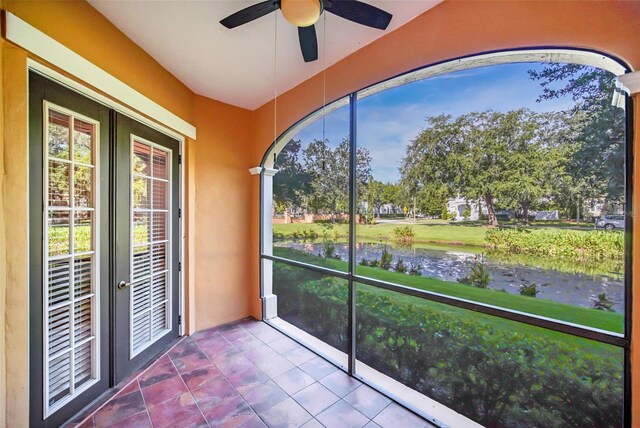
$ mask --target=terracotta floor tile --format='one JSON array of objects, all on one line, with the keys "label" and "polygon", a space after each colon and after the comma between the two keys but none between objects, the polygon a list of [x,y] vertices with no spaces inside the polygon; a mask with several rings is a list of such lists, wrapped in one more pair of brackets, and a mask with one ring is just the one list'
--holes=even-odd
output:
[{"label": "terracotta floor tile", "polygon": [[142,389],[142,393],[146,404],[149,407],[153,406],[188,392],[188,389],[180,376],[176,376],[164,381],[156,383],[148,387]]},{"label": "terracotta floor tile", "polygon": [[[337,428],[361,428],[369,422],[369,419],[346,402],[342,400],[340,400],[315,417],[326,427]],[[403,427],[402,425],[396,425],[396,428]]]},{"label": "terracotta floor tile", "polygon": [[144,388],[154,384],[168,379],[178,375],[178,373],[168,356],[159,360],[150,367],[138,378],[140,387]]},{"label": "terracotta floor tile", "polygon": [[154,428],[168,427],[177,424],[177,423],[196,416],[200,414],[200,410],[190,393],[186,393],[155,406],[148,408],[149,412]]},{"label": "terracotta floor tile", "polygon": [[202,408],[202,412],[210,426],[222,426],[225,422],[229,422],[230,419],[236,419],[239,414],[249,414],[253,413],[248,404],[244,401],[240,395],[235,395],[222,402]]},{"label": "terracotta floor tile", "polygon": [[294,368],[274,378],[273,377],[274,382],[288,394],[292,395],[316,382],[314,379],[299,368],[295,367]]},{"label": "terracotta floor tile", "polygon": [[296,428],[302,425],[311,419],[311,415],[302,407],[291,398],[289,398],[264,412],[258,413],[270,428]]},{"label": "terracotta floor tile", "polygon": [[318,414],[339,400],[339,397],[334,394],[321,384],[316,382],[308,387],[293,395],[293,398],[311,414],[314,416]]},{"label": "terracotta floor tile", "polygon": [[191,393],[201,407],[203,407],[205,403],[212,404],[210,403],[217,404],[237,394],[236,390],[231,386],[227,380],[223,378],[218,378],[220,379],[210,381],[200,388],[192,390]]},{"label": "terracotta floor tile", "polygon": [[341,397],[345,396],[363,384],[356,379],[352,378],[345,373],[340,370],[338,370],[325,377],[318,381],[321,383],[335,394]]},{"label": "terracotta floor tile", "polygon": [[244,388],[249,387],[253,385],[265,383],[269,380],[268,376],[255,366],[251,366],[241,372],[235,373],[226,379],[236,388],[240,391]]},{"label": "terracotta floor tile", "polygon": [[304,371],[315,379],[318,380],[323,378],[337,370],[337,367],[318,356],[298,366]]},{"label": "terracotta floor tile", "polygon": [[[178,428],[208,428],[209,426],[203,415],[200,412],[199,414],[181,421],[171,426]],[[131,428],[137,428],[136,426]]]},{"label": "terracotta floor tile", "polygon": [[288,351],[282,355],[294,364],[298,366],[316,357],[316,354],[305,348],[301,346],[299,346]]},{"label": "terracotta floor tile", "polygon": [[257,412],[261,412],[267,410],[289,397],[290,396],[273,382],[273,381],[269,381],[262,384],[252,386],[241,391],[241,394],[247,403]]},{"label": "terracotta floor tile", "polygon": [[273,378],[294,368],[295,366],[289,361],[285,358],[280,355],[278,355],[268,360],[261,360],[255,364],[267,375],[272,378]]},{"label": "terracotta floor tile", "polygon": [[140,391],[134,392],[120,397],[114,398],[96,412],[94,416],[95,426],[102,427],[114,423],[147,409]]},{"label": "terracotta floor tile", "polygon": [[139,428],[151,428],[152,426],[149,416],[148,412],[145,410],[113,424],[106,426],[109,428],[128,428],[132,427]]},{"label": "terracotta floor tile", "polygon": [[388,405],[391,403],[391,400],[373,389],[366,385],[362,385],[344,397],[344,400],[350,404],[359,411],[369,418],[372,419]]},{"label": "terracotta floor tile", "polygon": [[283,337],[276,340],[268,343],[268,347],[269,346],[278,352],[282,354],[287,352],[299,346],[300,346],[297,342],[287,337]]},{"label": "terracotta floor tile", "polygon": [[196,343],[191,337],[187,337],[167,353],[172,360],[182,358],[193,353],[200,351],[199,347]]},{"label": "terracotta floor tile", "polygon": [[391,403],[374,418],[373,421],[383,428],[394,428],[401,426],[404,428],[417,428],[428,427],[432,426],[428,422],[396,403]]},{"label": "terracotta floor tile", "polygon": [[210,381],[219,379],[224,377],[217,368],[213,366],[206,366],[208,367],[200,368],[181,374],[183,380],[189,389],[193,390],[199,388],[203,386]]},{"label": "terracotta floor tile", "polygon": [[180,374],[191,371],[198,368],[204,368],[208,366],[213,366],[213,364],[205,354],[201,351],[197,351],[181,358],[175,359],[173,361],[174,365]]}]

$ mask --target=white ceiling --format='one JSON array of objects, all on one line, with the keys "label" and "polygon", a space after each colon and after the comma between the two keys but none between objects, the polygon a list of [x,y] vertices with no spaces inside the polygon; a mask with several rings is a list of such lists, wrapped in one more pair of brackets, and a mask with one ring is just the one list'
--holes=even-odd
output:
[{"label": "white ceiling", "polygon": [[99,11],[195,93],[233,105],[254,110],[273,98],[275,93],[280,94],[306,80],[355,51],[397,28],[437,4],[442,0],[365,0],[369,3],[387,11],[394,16],[389,27],[385,32],[354,23],[325,12],[316,25],[319,49],[319,60],[306,64],[301,57],[296,28],[286,22],[279,11],[229,31],[218,23],[222,18],[259,1],[255,0],[161,1],[129,1],[89,0],[90,4]]}]

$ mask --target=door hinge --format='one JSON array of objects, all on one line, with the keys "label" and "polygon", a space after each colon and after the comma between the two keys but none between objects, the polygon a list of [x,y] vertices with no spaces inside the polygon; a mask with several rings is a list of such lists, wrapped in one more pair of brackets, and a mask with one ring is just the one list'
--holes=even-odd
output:
[{"label": "door hinge", "polygon": [[178,262],[178,271],[181,271],[181,262]]},{"label": "door hinge", "polygon": [[181,218],[181,210],[179,207],[178,212],[178,217]]},{"label": "door hinge", "polygon": [[182,325],[182,316],[180,315],[178,315],[178,325]]},{"label": "door hinge", "polygon": [[178,164],[182,164],[182,155],[178,155]]}]

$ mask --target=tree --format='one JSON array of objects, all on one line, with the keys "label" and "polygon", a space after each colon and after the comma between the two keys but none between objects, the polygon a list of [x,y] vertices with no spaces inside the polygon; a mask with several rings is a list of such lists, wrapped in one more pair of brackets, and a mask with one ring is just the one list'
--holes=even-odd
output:
[{"label": "tree", "polygon": [[575,64],[562,64],[552,63],[547,65],[540,71],[530,70],[529,74],[532,79],[540,82],[543,92],[537,102],[568,96],[577,102],[572,112],[575,116],[579,116],[582,123],[579,133],[580,137],[567,167],[567,171],[571,175],[575,193],[585,198],[600,198],[604,199],[603,216],[611,203],[622,203],[624,195],[625,141],[625,116],[622,110],[612,105],[611,101],[615,86],[615,76],[606,70]]},{"label": "tree", "polygon": [[292,210],[303,205],[305,197],[310,193],[310,181],[311,177],[305,172],[299,158],[299,153],[301,146],[300,140],[290,140],[277,155],[274,167],[278,170],[273,182],[274,201],[276,205],[286,209]]},{"label": "tree", "polygon": [[368,184],[367,189],[367,207],[374,207],[374,216],[380,219],[380,214],[381,208],[384,203],[383,194],[385,186],[382,182],[375,180],[371,178]]},{"label": "tree", "polygon": [[[532,111],[522,109],[505,113],[490,111],[470,113],[453,118],[447,115],[427,118],[427,127],[410,144],[401,166],[401,182],[414,194],[438,195],[440,199],[458,193],[469,201],[482,199],[487,209],[490,226],[497,226],[496,201],[507,202],[515,199],[527,209],[531,202],[540,196],[543,191],[539,177],[543,176],[542,162],[530,162],[529,157],[534,156],[543,160],[544,155],[538,148],[542,145],[536,141],[537,117]],[[442,211],[442,202],[433,207],[434,214]],[[520,193],[513,195],[516,190]]]},{"label": "tree", "polygon": [[[303,152],[305,173],[310,177],[310,192],[309,196],[310,204],[316,211],[321,210],[329,211],[333,217],[338,212],[346,212],[350,209],[348,205],[349,197],[349,150],[350,146],[348,138],[344,138],[340,144],[334,150],[329,146],[328,141],[314,140]],[[356,182],[359,201],[364,201],[366,196],[366,189],[371,177],[371,156],[366,148],[358,148],[356,154],[357,165],[356,170]]]}]

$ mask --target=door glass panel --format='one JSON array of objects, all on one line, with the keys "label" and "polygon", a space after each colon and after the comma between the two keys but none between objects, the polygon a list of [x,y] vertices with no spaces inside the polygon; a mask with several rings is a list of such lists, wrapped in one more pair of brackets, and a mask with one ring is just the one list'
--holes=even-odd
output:
[{"label": "door glass panel", "polygon": [[[44,301],[49,303],[45,306],[44,321],[45,343],[46,350],[44,368],[45,416],[50,415],[99,380],[98,371],[98,343],[96,339],[97,324],[96,311],[99,297],[95,294],[95,247],[97,236],[95,202],[98,192],[98,185],[94,178],[94,155],[97,144],[97,123],[70,112],[62,112],[57,108],[48,108],[46,112],[48,154],[45,158],[43,181],[47,192],[45,241]],[[73,129],[73,144],[70,144],[70,129]]]},{"label": "door glass panel", "polygon": [[68,207],[70,203],[70,189],[69,185],[70,181],[70,165],[67,163],[56,161],[50,161],[49,166],[49,180],[48,184],[49,202],[49,206],[57,206]]},{"label": "door glass panel", "polygon": [[92,165],[92,144],[93,124],[88,123],[77,119],[74,122],[74,161]]},{"label": "door glass panel", "polygon": [[49,110],[48,137],[48,148],[49,156],[61,159],[69,160],[69,126],[71,120],[70,116],[53,110]]},{"label": "door glass panel", "polygon": [[168,290],[167,250],[168,230],[171,214],[167,209],[169,204],[171,183],[167,178],[171,176],[169,171],[171,152],[154,144],[134,138],[131,171],[132,177],[131,198],[133,202],[132,213],[132,255],[131,264],[132,282],[131,300],[130,359],[141,352],[170,330]]}]

